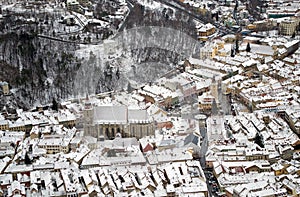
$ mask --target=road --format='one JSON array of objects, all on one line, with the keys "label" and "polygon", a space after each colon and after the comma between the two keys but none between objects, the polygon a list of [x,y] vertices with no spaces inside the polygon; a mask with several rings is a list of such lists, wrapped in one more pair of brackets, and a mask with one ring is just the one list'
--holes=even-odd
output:
[{"label": "road", "polygon": [[[58,36],[69,35],[74,35],[74,34],[83,32],[87,27],[83,21],[79,18],[75,12],[71,11],[71,14],[76,17],[75,18],[79,24],[81,28],[73,32],[63,33],[57,33],[57,36],[51,36],[48,35],[38,34],[38,37],[48,39],[50,40],[63,42],[67,43],[82,44],[90,44],[95,45],[102,44],[103,42],[103,40],[95,41],[87,43],[87,42],[76,41],[66,40],[62,38],[58,37]],[[125,19],[118,30],[116,31],[118,32],[123,30],[128,19],[128,16],[131,12],[134,7],[134,2],[131,0],[126,0],[127,3],[129,8],[129,11]]]},{"label": "road", "polygon": [[206,159],[205,161],[205,156],[208,149],[208,142],[207,131],[206,127],[200,127],[200,133],[202,137],[203,141],[202,140],[200,155],[201,153],[200,158],[200,162],[203,169],[205,169],[206,165],[205,164]]},{"label": "road", "polygon": [[[207,23],[203,20],[208,20],[202,17],[200,14],[194,11],[188,10],[179,5],[174,1],[162,0],[156,0],[159,2],[173,8],[181,11],[187,14],[194,19],[202,23]],[[65,40],[58,37],[54,37],[46,35],[42,35],[40,34],[37,36],[44,38],[63,42],[79,44],[91,44],[95,45],[100,44],[104,41],[95,41],[90,43]],[[126,26],[127,20],[128,22],[129,15],[132,11],[136,3],[132,0],[126,0],[127,3],[129,8],[129,11],[123,22],[117,30],[117,32],[119,32],[123,30]],[[214,24],[213,25],[217,27],[219,35],[220,34],[227,34],[234,33],[233,31],[227,28],[226,28],[219,23],[214,21],[210,21]],[[86,27],[83,22],[75,13],[75,17],[81,26],[80,30],[76,31],[79,32],[83,31]]]},{"label": "road", "polygon": [[201,146],[200,157],[200,163],[203,170],[206,178],[206,182],[208,190],[208,196],[211,197],[215,197],[219,196],[214,192],[213,193],[213,188],[211,180],[212,181],[214,181],[214,184],[217,184],[217,181],[215,177],[214,177],[212,172],[206,169],[206,155],[208,148],[208,142],[207,131],[206,127],[200,127],[200,133],[203,139]]},{"label": "road", "polygon": [[261,7],[262,5],[262,1],[258,0],[247,0],[246,3],[247,1],[246,6],[246,8],[251,15],[257,20],[262,20],[261,15],[261,13],[257,10],[257,6]]},{"label": "road", "polygon": [[67,43],[80,44],[80,42],[68,40],[66,40],[56,37],[54,37],[46,35],[38,34],[37,36],[41,38],[43,38],[55,41],[63,42]]},{"label": "road", "polygon": [[200,159],[200,163],[203,170],[206,178],[206,182],[208,190],[208,196],[213,197],[216,195],[213,192],[213,188],[210,182],[213,176],[212,177],[212,172],[206,169],[206,153],[208,149],[208,142],[207,131],[206,127],[200,127],[200,133],[203,139],[201,144]]},{"label": "road", "polygon": [[[178,5],[175,1],[163,0],[157,0],[157,1],[170,7],[174,8],[183,12],[187,14],[194,19],[202,23],[207,23],[207,21],[204,21],[204,20],[203,16],[199,15],[197,12],[185,9]],[[225,28],[219,23],[212,20],[213,21],[209,21],[217,28],[218,28],[220,34],[231,34],[235,33],[235,32],[227,28]],[[207,20],[206,18],[205,20]]]},{"label": "road", "polygon": [[[210,181],[211,181],[213,178],[216,183],[217,182],[215,178],[214,179],[211,172],[206,169],[206,154],[208,150],[208,142],[207,129],[205,126],[199,128],[202,139],[200,154],[200,159],[199,159],[201,166],[204,171],[206,179],[206,181],[208,189],[209,196],[211,197],[218,196],[213,191],[213,187]],[[197,104],[197,100],[193,97],[191,97],[187,99],[187,101],[181,107],[181,109],[184,109],[185,113],[181,113],[179,109],[174,109],[174,112],[177,112],[178,115],[185,119],[195,118],[195,115],[199,114],[199,110],[193,106]],[[231,114],[231,107],[230,100],[229,96],[223,95],[221,91],[221,87],[219,85],[219,93],[220,107],[224,114]]]},{"label": "road", "polygon": [[132,11],[135,5],[133,1],[131,0],[126,0],[127,4],[129,8],[129,11],[125,18],[125,19],[121,25],[118,29],[117,32],[118,32],[122,31],[125,27],[129,17],[128,17]]}]

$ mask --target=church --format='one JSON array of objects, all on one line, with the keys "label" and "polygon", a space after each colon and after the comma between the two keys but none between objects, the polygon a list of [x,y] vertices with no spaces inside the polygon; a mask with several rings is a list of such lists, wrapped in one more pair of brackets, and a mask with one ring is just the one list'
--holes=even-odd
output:
[{"label": "church", "polygon": [[150,135],[154,135],[154,125],[152,120],[149,116],[146,110],[136,109],[128,109],[128,107],[124,105],[107,105],[93,106],[91,102],[86,101],[83,113],[84,123],[84,131],[85,135],[96,137],[99,140],[109,139],[113,139],[116,137],[132,137],[141,138]]}]

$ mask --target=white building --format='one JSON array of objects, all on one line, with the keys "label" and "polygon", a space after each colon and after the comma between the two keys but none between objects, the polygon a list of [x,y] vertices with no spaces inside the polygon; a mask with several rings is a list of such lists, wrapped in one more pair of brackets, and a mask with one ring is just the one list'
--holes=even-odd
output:
[{"label": "white building", "polygon": [[119,135],[123,137],[135,137],[140,138],[147,135],[154,135],[154,128],[153,122],[148,115],[147,110],[135,109],[128,109],[128,107],[123,105],[118,105],[94,106],[89,102],[87,102],[83,113],[84,115],[84,127],[85,135],[89,135],[101,139],[105,138],[112,139]]}]

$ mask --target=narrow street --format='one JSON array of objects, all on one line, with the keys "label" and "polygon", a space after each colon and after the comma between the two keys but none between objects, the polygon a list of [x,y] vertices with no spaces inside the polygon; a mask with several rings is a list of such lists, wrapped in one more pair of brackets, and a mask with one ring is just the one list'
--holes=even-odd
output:
[{"label": "narrow street", "polygon": [[126,26],[127,22],[129,17],[128,17],[131,13],[135,5],[133,1],[131,0],[126,0],[127,2],[128,8],[129,6],[129,11],[125,18],[125,19],[117,30],[117,32],[119,32],[123,31]]},{"label": "narrow street", "polygon": [[206,127],[200,127],[200,133],[201,135],[203,140],[202,141],[200,155],[200,163],[203,170],[206,178],[206,182],[208,190],[208,196],[210,197],[214,196],[212,191],[212,187],[210,183],[209,184],[212,173],[206,169],[206,153],[208,149],[208,142],[207,131]]},{"label": "narrow street", "polygon": [[200,154],[201,154],[200,158],[200,162],[203,169],[205,169],[205,155],[207,151],[208,147],[208,144],[207,133],[206,133],[207,131],[205,127],[200,127],[200,133],[202,137],[203,141],[202,141]]},{"label": "narrow street", "polygon": [[[187,14],[196,20],[204,24],[206,24],[208,21],[205,21],[203,17],[204,16],[198,15],[200,14],[194,11],[185,9],[181,7],[178,3],[174,1],[158,0],[157,1],[159,2],[166,5],[181,11]],[[210,21],[214,25],[216,26],[220,33],[228,34],[230,33],[234,33],[233,31],[227,28],[223,29],[223,26],[222,26],[218,23],[214,21]]]},{"label": "narrow street", "polygon": [[217,191],[213,189],[212,181],[212,179],[215,185],[217,181],[214,177],[213,174],[210,170],[206,168],[206,153],[208,150],[208,142],[207,131],[206,127],[200,127],[200,132],[203,140],[201,145],[200,158],[200,163],[203,170],[206,178],[206,182],[208,190],[208,196],[211,197],[215,197],[219,196],[213,191]]}]

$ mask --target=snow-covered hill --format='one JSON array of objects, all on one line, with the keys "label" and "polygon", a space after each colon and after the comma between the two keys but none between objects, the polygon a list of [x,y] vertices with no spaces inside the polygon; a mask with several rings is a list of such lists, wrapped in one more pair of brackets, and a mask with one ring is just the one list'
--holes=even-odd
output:
[{"label": "snow-covered hill", "polygon": [[195,37],[195,25],[193,20],[184,14],[166,6],[161,6],[151,7],[150,1],[144,0],[139,4],[135,4],[128,17],[125,24],[119,33],[112,36],[101,44],[95,45],[80,45],[69,42],[63,42],[56,40],[38,36],[35,29],[37,26],[32,25],[19,30],[7,32],[2,32],[0,36],[0,58],[2,66],[7,71],[0,74],[0,80],[8,81],[11,87],[15,89],[16,98],[21,98],[30,105],[44,104],[50,103],[54,97],[58,100],[73,97],[83,96],[87,93],[91,94],[108,91],[119,90],[123,90],[142,83],[153,81],[166,72],[174,67],[177,62],[189,56],[193,53],[197,53],[196,48],[200,46]]}]

